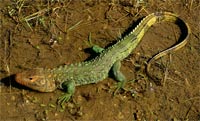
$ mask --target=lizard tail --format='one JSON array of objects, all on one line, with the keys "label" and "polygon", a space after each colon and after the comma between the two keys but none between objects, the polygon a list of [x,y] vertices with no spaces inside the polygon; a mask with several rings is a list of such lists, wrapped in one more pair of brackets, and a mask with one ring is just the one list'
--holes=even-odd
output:
[{"label": "lizard tail", "polygon": [[181,39],[179,43],[167,49],[162,51],[159,53],[155,55],[148,61],[146,70],[147,74],[151,79],[156,80],[156,77],[151,75],[150,73],[150,69],[153,62],[162,57],[172,52],[176,51],[185,46],[188,41],[189,36],[191,32],[189,25],[180,18],[175,14],[168,12],[159,12],[154,14],[156,17],[157,15],[158,20],[159,21],[157,22],[162,21],[172,22],[178,25],[181,29],[182,35],[179,39]]}]

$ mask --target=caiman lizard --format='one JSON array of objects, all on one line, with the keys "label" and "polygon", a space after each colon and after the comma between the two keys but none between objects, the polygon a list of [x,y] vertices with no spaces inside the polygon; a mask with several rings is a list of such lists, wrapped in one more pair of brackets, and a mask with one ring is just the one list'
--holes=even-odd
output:
[{"label": "caiman lizard", "polygon": [[106,49],[101,48],[97,46],[94,46],[94,51],[99,52],[99,56],[89,61],[66,65],[56,67],[51,69],[47,68],[37,68],[29,70],[16,74],[15,78],[17,82],[30,88],[42,92],[53,92],[56,88],[60,88],[64,90],[65,94],[59,98],[61,103],[68,101],[71,97],[75,91],[76,86],[84,85],[98,82],[108,77],[109,75],[109,71],[113,73],[115,80],[119,81],[119,87],[123,87],[124,83],[126,80],[125,76],[120,72],[121,61],[125,58],[134,50],[141,40],[144,35],[153,24],[165,21],[171,22],[176,24],[180,22],[180,27],[185,31],[183,40],[175,45],[159,53],[152,58],[150,60],[147,65],[147,74],[150,75],[150,67],[153,61],[163,56],[179,49],[183,47],[187,43],[190,32],[191,34],[188,24],[181,19],[175,14],[168,12],[157,12],[150,14],[143,19],[131,32],[120,40],[115,44],[111,46]]}]

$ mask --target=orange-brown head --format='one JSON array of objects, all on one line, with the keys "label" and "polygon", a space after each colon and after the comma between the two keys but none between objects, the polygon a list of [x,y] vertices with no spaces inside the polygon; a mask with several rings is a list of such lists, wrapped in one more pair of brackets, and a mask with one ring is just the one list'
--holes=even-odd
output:
[{"label": "orange-brown head", "polygon": [[15,77],[16,82],[32,89],[35,90],[42,92],[51,92],[55,90],[56,88],[55,80],[53,79],[51,75],[48,75],[48,74],[44,69],[40,68],[35,68],[37,69],[33,69],[31,70],[25,71],[21,73],[16,74]]}]

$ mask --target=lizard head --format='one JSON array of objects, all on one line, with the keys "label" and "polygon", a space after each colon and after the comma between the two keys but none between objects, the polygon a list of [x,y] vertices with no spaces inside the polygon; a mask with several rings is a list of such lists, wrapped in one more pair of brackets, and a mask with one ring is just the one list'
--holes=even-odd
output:
[{"label": "lizard head", "polygon": [[21,73],[16,74],[15,77],[16,82],[32,89],[35,90],[42,92],[51,92],[55,90],[56,89],[56,85],[54,80],[51,75],[47,73],[44,69],[40,68],[35,68],[37,69],[33,69],[31,70],[25,71]]}]

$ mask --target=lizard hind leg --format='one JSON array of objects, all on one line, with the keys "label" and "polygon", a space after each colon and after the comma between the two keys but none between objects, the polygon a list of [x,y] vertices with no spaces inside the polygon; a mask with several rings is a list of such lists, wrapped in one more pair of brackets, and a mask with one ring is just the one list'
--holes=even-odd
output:
[{"label": "lizard hind leg", "polygon": [[115,62],[112,68],[112,71],[115,79],[118,81],[116,91],[115,89],[114,96],[119,89],[124,89],[124,86],[127,80],[126,79],[126,78],[120,70],[121,64],[121,63],[122,62],[119,61]]},{"label": "lizard hind leg", "polygon": [[66,81],[64,81],[61,85],[62,88],[65,92],[63,95],[58,98],[58,103],[61,104],[62,108],[64,106],[62,105],[66,102],[68,102],[74,93],[75,91],[75,81],[73,80],[68,81],[70,80]]},{"label": "lizard hind leg", "polygon": [[99,54],[100,53],[105,50],[105,49],[97,45],[94,45],[92,48],[92,49],[94,52]]}]

